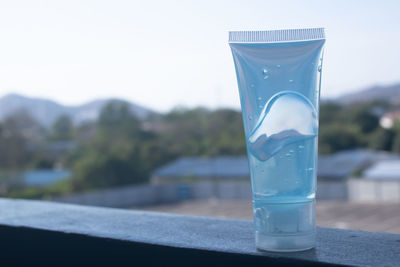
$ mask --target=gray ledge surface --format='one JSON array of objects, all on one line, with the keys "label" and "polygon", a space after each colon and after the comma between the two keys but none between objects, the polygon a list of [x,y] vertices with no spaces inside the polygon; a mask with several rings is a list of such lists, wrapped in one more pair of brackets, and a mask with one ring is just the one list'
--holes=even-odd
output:
[{"label": "gray ledge surface", "polygon": [[291,253],[274,253],[260,252],[255,249],[252,222],[245,220],[229,220],[204,217],[177,215],[164,213],[127,210],[52,203],[43,201],[0,199],[0,226],[18,229],[42,230],[60,233],[65,235],[74,234],[81,236],[113,240],[181,249],[185,248],[199,251],[210,251],[218,253],[248,255],[255,257],[265,257],[276,261],[295,260],[303,264],[326,265],[375,266],[400,266],[400,235],[384,233],[344,230],[328,228],[318,228],[317,237],[317,248],[308,251]]}]

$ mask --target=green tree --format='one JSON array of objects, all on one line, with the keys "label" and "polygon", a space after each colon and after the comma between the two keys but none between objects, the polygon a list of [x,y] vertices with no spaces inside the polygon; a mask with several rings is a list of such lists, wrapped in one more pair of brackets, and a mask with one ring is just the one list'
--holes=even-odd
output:
[{"label": "green tree", "polygon": [[23,168],[28,165],[33,158],[35,153],[35,149],[39,146],[44,132],[43,128],[25,110],[20,110],[5,118],[3,122],[0,126],[0,146],[1,150],[0,157],[0,168],[13,169]]},{"label": "green tree", "polygon": [[223,109],[212,111],[202,108],[194,109],[176,109],[164,116],[163,120],[166,125],[165,130],[161,133],[160,138],[161,146],[165,146],[170,155],[182,156],[183,155],[191,156],[198,155],[242,155],[246,152],[242,118],[241,113],[237,111],[228,109]]},{"label": "green tree", "polygon": [[331,123],[337,121],[342,108],[340,105],[334,102],[321,102],[319,114],[320,125],[321,123],[322,125]]},{"label": "green tree", "polygon": [[399,122],[395,122],[394,127],[393,125],[392,131],[393,131],[395,136],[393,137],[393,141],[391,150],[396,153],[400,153],[400,124]]},{"label": "green tree", "polygon": [[332,102],[321,103],[320,114],[320,132],[319,145],[321,153],[332,153],[340,150],[349,149],[353,149],[359,147],[368,147],[376,149],[383,149],[388,150],[392,145],[394,135],[392,131],[387,131],[380,128],[379,123],[379,116],[391,107],[387,103],[380,101],[374,101],[369,103],[346,105],[342,105]]},{"label": "green tree", "polygon": [[80,160],[74,167],[74,175],[72,179],[72,186],[75,191],[80,191],[95,188],[105,188],[120,185],[138,183],[146,181],[146,174],[140,164],[140,160],[134,160],[132,157],[131,160],[111,154],[91,154]]},{"label": "green tree", "polygon": [[71,118],[67,115],[62,115],[56,119],[52,126],[51,137],[52,139],[59,140],[68,140],[72,139],[73,135],[74,127]]},{"label": "green tree", "polygon": [[78,146],[79,153],[74,156],[72,185],[75,190],[84,190],[94,188],[101,188],[125,184],[142,182],[147,180],[149,172],[146,160],[143,156],[143,142],[146,136],[140,129],[140,121],[131,114],[127,103],[119,101],[110,101],[101,111],[97,124],[97,129],[95,135]]},{"label": "green tree", "polygon": [[186,109],[176,109],[167,114],[162,118],[166,126],[164,131],[159,134],[160,140],[159,145],[167,149],[169,154],[177,156],[188,155],[204,155],[205,152],[202,145],[205,133],[207,119],[210,117],[210,112],[206,109],[200,108],[190,110]]},{"label": "green tree", "polygon": [[389,129],[378,128],[372,133],[368,136],[368,146],[373,149],[391,151],[393,146],[396,135],[396,134],[393,130]]},{"label": "green tree", "polygon": [[233,110],[227,109],[221,109],[212,112],[209,117],[207,121],[206,132],[204,136],[205,149],[209,155],[244,155],[246,152],[246,147],[244,134],[243,127],[242,117],[241,113]]},{"label": "green tree", "polygon": [[100,113],[99,118],[97,123],[99,130],[106,134],[135,134],[139,132],[140,122],[135,116],[133,116],[129,109],[129,104],[126,102],[120,101],[111,101],[103,107]]},{"label": "green tree", "polygon": [[351,122],[355,124],[360,128],[363,133],[369,133],[373,131],[379,127],[379,117],[372,113],[372,107],[368,105],[364,106],[354,108],[347,114]]},{"label": "green tree", "polygon": [[362,135],[356,127],[352,126],[337,124],[330,124],[320,128],[319,137],[319,149],[320,153],[324,154],[329,153],[333,153],[342,150],[351,149],[359,147],[364,145],[364,141]]}]

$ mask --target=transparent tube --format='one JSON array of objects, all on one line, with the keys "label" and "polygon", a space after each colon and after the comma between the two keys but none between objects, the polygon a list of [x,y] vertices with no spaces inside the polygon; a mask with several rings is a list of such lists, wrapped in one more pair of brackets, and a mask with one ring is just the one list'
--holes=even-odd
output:
[{"label": "transparent tube", "polygon": [[325,42],[324,31],[320,29],[266,31],[230,32],[230,43],[235,65],[240,96],[251,178],[256,245],[258,249],[272,251],[298,251],[315,247],[315,203],[316,183],[319,98],[323,47]]}]

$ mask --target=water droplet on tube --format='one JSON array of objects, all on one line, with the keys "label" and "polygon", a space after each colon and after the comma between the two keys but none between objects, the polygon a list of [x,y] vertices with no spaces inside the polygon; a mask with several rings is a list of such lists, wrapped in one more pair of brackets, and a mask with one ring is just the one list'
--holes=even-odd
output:
[{"label": "water droplet on tube", "polygon": [[269,70],[267,68],[263,68],[262,71],[263,75],[263,79],[268,79],[269,77]]}]

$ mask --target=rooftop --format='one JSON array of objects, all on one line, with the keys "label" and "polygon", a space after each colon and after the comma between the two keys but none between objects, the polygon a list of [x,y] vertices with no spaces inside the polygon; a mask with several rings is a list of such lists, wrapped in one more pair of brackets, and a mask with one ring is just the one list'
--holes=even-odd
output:
[{"label": "rooftop", "polygon": [[389,153],[387,152],[370,150],[366,149],[357,149],[353,150],[342,151],[331,155],[320,155],[318,159],[318,177],[337,178],[347,178],[354,174],[355,171],[366,168],[382,160],[394,158],[398,158],[398,155]]},{"label": "rooftop", "polygon": [[388,180],[400,180],[400,159],[396,159],[398,160],[391,160],[381,161],[372,166],[363,172],[363,177],[366,179]]},{"label": "rooftop", "polygon": [[[189,177],[191,176],[199,178],[206,177],[231,178],[249,177],[249,167],[247,157],[245,156],[229,157],[221,156],[219,157],[183,157],[160,168],[153,172],[153,176],[162,178],[175,177]],[[381,160],[399,158],[397,155],[385,152],[361,149],[344,151],[331,155],[320,155],[318,161],[318,177],[323,178],[335,178],[342,179],[350,177],[356,171],[367,167]]]},{"label": "rooftop", "polygon": [[222,157],[212,157],[208,158],[202,157],[184,157],[162,167],[153,172],[153,176],[162,177],[184,177],[188,176],[205,177],[221,177],[219,178],[246,177],[249,175],[249,168],[247,158],[246,156],[228,157],[220,156]]}]

